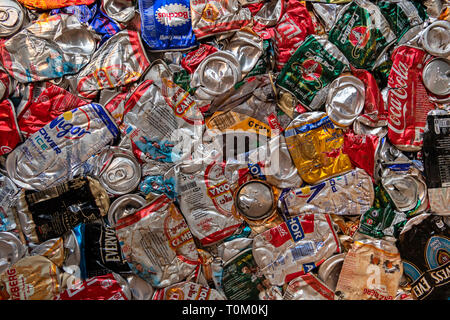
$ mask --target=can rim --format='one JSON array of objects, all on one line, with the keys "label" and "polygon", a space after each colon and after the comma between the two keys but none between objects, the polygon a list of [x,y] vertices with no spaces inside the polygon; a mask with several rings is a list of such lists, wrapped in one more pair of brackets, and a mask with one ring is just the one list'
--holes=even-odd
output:
[{"label": "can rim", "polygon": [[[274,192],[273,191],[272,186],[265,182],[264,181],[252,179],[252,180],[246,182],[239,187],[236,191],[234,195],[234,205],[238,213],[243,216],[247,219],[254,221],[262,220],[267,218],[274,214],[277,203],[275,200]],[[248,215],[244,212],[241,209],[238,202],[238,196],[242,189],[246,186],[250,184],[255,184],[253,183],[258,183],[263,185],[269,189],[270,191],[271,196],[272,204],[269,210],[263,214],[256,217]]]}]

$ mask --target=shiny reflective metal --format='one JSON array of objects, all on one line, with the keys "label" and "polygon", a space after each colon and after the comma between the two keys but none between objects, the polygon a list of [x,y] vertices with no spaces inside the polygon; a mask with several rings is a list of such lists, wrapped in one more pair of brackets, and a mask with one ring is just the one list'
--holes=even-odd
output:
[{"label": "shiny reflective metal", "polygon": [[130,0],[102,0],[102,7],[107,15],[114,20],[120,23],[124,23],[128,22],[134,18],[136,11],[136,9],[134,5],[134,1]]},{"label": "shiny reflective metal", "polygon": [[98,155],[99,159],[98,163],[101,168],[97,178],[108,193],[115,195],[121,195],[129,193],[135,190],[139,184],[141,179],[141,166],[131,151],[118,147],[108,147]]},{"label": "shiny reflective metal", "polygon": [[412,166],[408,172],[398,172],[388,169],[383,172],[383,176],[381,180],[383,186],[391,198],[398,210],[405,212],[415,209],[419,212],[425,210],[428,204],[427,201],[427,188],[426,183],[420,172]]},{"label": "shiny reflective metal", "polygon": [[362,111],[364,107],[365,97],[365,87],[363,82],[354,76],[348,75],[341,76],[336,79],[330,84],[326,104],[326,111],[331,120],[337,125],[346,127],[351,125]]},{"label": "shiny reflective metal", "polygon": [[435,56],[444,57],[448,57],[450,54],[450,22],[445,20],[436,20],[427,27],[422,34],[421,39],[422,45],[426,51]]},{"label": "shiny reflective metal", "polygon": [[[190,86],[193,88],[197,88],[202,91],[207,95],[213,96],[213,97],[224,93],[231,89],[242,77],[239,60],[237,58],[234,54],[228,51],[218,51],[206,57],[200,64],[192,75]],[[199,95],[197,91],[195,95]]]},{"label": "shiny reflective metal", "polygon": [[150,284],[138,276],[134,274],[126,275],[126,279],[128,283],[129,290],[131,291],[131,295],[133,300],[151,300],[153,296],[155,290],[154,289]]},{"label": "shiny reflective metal", "polygon": [[22,8],[19,3],[14,0],[0,0],[0,37],[6,37],[10,36],[19,31],[22,26],[24,22],[24,13]]},{"label": "shiny reflective metal", "polygon": [[437,95],[445,96],[450,94],[450,61],[446,59],[442,58],[435,58],[428,62],[425,66],[422,72],[422,76],[423,82],[426,88],[431,92]]},{"label": "shiny reflective metal", "polygon": [[112,227],[114,226],[118,220],[133,213],[142,207],[147,204],[147,201],[142,197],[136,194],[127,194],[118,198],[111,203],[108,213],[108,220]]},{"label": "shiny reflective metal", "polygon": [[17,236],[10,232],[0,232],[0,274],[7,270],[10,266],[25,256],[26,252],[26,248]]},{"label": "shiny reflective metal", "polygon": [[272,187],[263,181],[256,180],[252,180],[243,184],[238,190],[235,196],[235,205],[239,213],[251,220],[260,220],[269,217],[274,211],[275,205],[275,201]]},{"label": "shiny reflective metal", "polygon": [[332,291],[335,291],[339,277],[346,253],[341,253],[332,256],[324,261],[318,268],[318,275],[319,279],[323,281]]},{"label": "shiny reflective metal", "polygon": [[261,38],[250,29],[244,28],[235,33],[234,35],[228,43],[225,49],[233,53],[237,58],[239,62],[242,76],[244,76],[253,69],[263,52],[263,42]]}]

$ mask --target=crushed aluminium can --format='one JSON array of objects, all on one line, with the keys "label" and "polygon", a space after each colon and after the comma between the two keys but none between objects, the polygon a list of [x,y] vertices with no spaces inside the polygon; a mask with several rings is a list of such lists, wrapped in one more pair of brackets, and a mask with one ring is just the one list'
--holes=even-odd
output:
[{"label": "crushed aluminium can", "polygon": [[239,1],[234,0],[229,2],[224,0],[190,0],[192,18],[192,28],[197,39],[205,38],[212,35],[216,35],[238,30],[251,22],[251,13],[249,9],[242,6]]},{"label": "crushed aluminium can", "polygon": [[409,46],[403,45],[397,47],[392,54],[392,58],[393,64],[389,75],[388,82],[389,91],[387,101],[388,115],[388,135],[390,142],[402,151],[419,151],[422,147],[422,138],[426,122],[427,113],[436,107],[429,101],[427,93],[421,78],[421,73],[423,69],[426,56],[426,52],[420,49]]},{"label": "crushed aluminium can", "polygon": [[33,10],[33,9],[37,9],[46,10],[60,8],[72,5],[88,5],[92,4],[95,0],[71,0],[67,1],[63,0],[49,0],[51,1],[45,0],[47,1],[39,0],[20,0],[19,2],[23,4],[26,8]]},{"label": "crushed aluminium can", "polygon": [[[1,57],[1,62],[10,75],[19,82],[24,83],[39,81],[63,77],[63,76],[77,73],[88,64],[97,47],[97,39],[94,31],[88,28],[78,20],[75,16],[66,14],[57,14],[41,20],[36,20],[17,33],[0,45]],[[36,54],[37,47],[39,54]]]},{"label": "crushed aluminium can", "polygon": [[337,125],[341,127],[349,127],[356,119],[363,110],[365,102],[365,90],[364,83],[356,77],[349,75],[341,75],[330,84],[325,106],[326,111],[330,119]]},{"label": "crushed aluminium can", "polygon": [[342,152],[344,141],[343,133],[342,129],[336,126],[324,112],[315,111],[301,114],[294,119],[285,130],[284,134],[289,151],[300,176],[304,182],[311,184],[315,184],[332,177],[343,174],[352,169],[352,165],[348,156]]},{"label": "crushed aluminium can", "polygon": [[20,132],[19,126],[17,122],[15,108],[11,100],[5,99],[0,102],[0,128],[1,132],[0,143],[0,156],[10,153],[16,146],[22,142],[22,136]]},{"label": "crushed aluminium can", "polygon": [[119,195],[123,195],[134,191],[139,185],[141,178],[141,168],[140,164],[131,151],[127,150],[127,149],[114,146],[109,146],[96,155],[96,158],[97,167],[93,174],[108,193],[116,196]]},{"label": "crushed aluminium can", "polygon": [[356,168],[351,171],[341,176],[329,179],[319,184],[295,189],[285,190],[279,197],[279,205],[281,209],[286,217],[292,217],[301,214],[325,214],[330,213],[340,215],[360,215],[366,212],[372,205],[375,196],[372,181],[369,175],[363,169]]},{"label": "crushed aluminium can", "polygon": [[88,64],[79,72],[70,78],[69,82],[73,92],[77,92],[82,97],[88,99],[95,98],[99,91],[104,89],[121,87],[137,81],[143,75],[150,65],[150,63],[144,49],[139,33],[132,30],[124,30],[115,34],[102,44],[100,48],[94,52]]},{"label": "crushed aluminium can", "polygon": [[0,234],[0,275],[5,271],[12,265],[18,261],[22,258],[27,254],[27,248],[15,234],[11,232],[5,232],[1,231]]},{"label": "crushed aluminium can", "polygon": [[15,216],[14,215],[13,207],[15,203],[15,198],[19,192],[19,189],[7,176],[0,173],[0,231],[10,231],[16,228]]},{"label": "crushed aluminium can", "polygon": [[411,287],[411,292],[416,300],[449,300],[449,296],[450,276],[448,271],[450,266],[450,231],[449,226],[444,217],[431,214],[423,214],[410,219],[400,235],[397,243],[398,249],[402,258],[404,272],[408,283]]},{"label": "crushed aluminium can", "polygon": [[345,257],[346,253],[340,253],[330,257],[321,264],[318,269],[318,278],[323,281],[326,286],[334,293],[335,292],[339,277]]},{"label": "crushed aluminium can", "polygon": [[198,239],[203,246],[211,245],[233,234],[238,228],[242,224],[242,220],[232,214],[233,199],[233,195],[228,181],[224,174],[225,165],[222,162],[200,160],[187,163],[181,163],[176,167],[177,175],[176,185],[180,209],[185,218],[194,237]]},{"label": "crushed aluminium can", "polygon": [[66,112],[57,117],[33,134],[23,143],[7,156],[6,165],[9,177],[19,186],[31,190],[35,189],[41,190],[73,178],[76,170],[87,160],[118,136],[119,132],[114,121],[106,110],[98,104],[89,104]]},{"label": "crushed aluminium can", "polygon": [[141,30],[143,40],[148,44],[150,51],[187,50],[195,47],[197,43],[194,33],[192,29],[190,1],[184,0],[139,0],[139,7],[141,19]]},{"label": "crushed aluminium can", "polygon": [[424,31],[421,37],[421,41],[422,45],[426,51],[434,56],[447,58],[449,56],[450,52],[449,38],[450,26],[450,21],[442,20],[436,20],[427,27]]},{"label": "crushed aluminium can", "polygon": [[400,279],[403,272],[403,267],[399,251],[393,242],[380,239],[362,239],[354,242],[351,248],[347,253],[344,260],[337,285],[335,294],[337,299],[352,300],[392,300],[396,297],[399,286]]},{"label": "crushed aluminium can", "polygon": [[198,301],[207,300],[224,300],[224,297],[216,290],[212,288],[202,285],[198,283],[186,281],[171,285],[167,287],[156,290],[151,300],[194,300]]},{"label": "crushed aluminium can", "polygon": [[397,38],[390,28],[388,23],[377,5],[372,3],[367,0],[356,0],[344,6],[339,13],[334,26],[330,31],[328,37],[330,42],[337,46],[347,58],[352,65],[357,68],[368,69],[372,69],[380,55],[392,45]]},{"label": "crushed aluminium can", "polygon": [[135,1],[123,0],[102,0],[100,8],[105,14],[116,22],[126,24],[132,20],[135,16],[136,10],[135,5]]},{"label": "crushed aluminium can", "polygon": [[328,214],[304,214],[289,219],[275,227],[255,236],[252,248],[254,258],[260,270],[270,282],[271,284],[280,286],[298,276],[309,272],[335,253],[339,253],[341,249],[332,220]]},{"label": "crushed aluminium can", "polygon": [[126,194],[119,197],[113,201],[110,205],[108,212],[108,221],[110,226],[114,226],[120,218],[124,217],[133,213],[147,204],[147,202],[144,198],[139,195],[135,194]]},{"label": "crushed aluminium can", "polygon": [[87,177],[82,177],[39,191],[22,190],[17,201],[16,208],[17,214],[21,229],[27,240],[33,243],[40,243],[47,240],[61,236],[65,233],[81,223],[85,223],[96,220],[107,215],[110,200],[106,192],[97,180]]},{"label": "crushed aluminium can", "polygon": [[161,195],[150,203],[131,214],[119,219],[115,225],[116,233],[122,248],[122,252],[132,271],[156,288],[162,288],[182,281],[195,270],[198,264],[198,252],[191,233],[183,217],[173,202],[166,195]]},{"label": "crushed aluminium can", "polygon": [[450,69],[450,62],[448,59],[440,58],[434,58],[427,62],[422,72],[422,78],[424,86],[432,93],[436,95],[445,97],[450,95],[450,75],[449,77]]},{"label": "crushed aluminium can", "polygon": [[424,133],[423,147],[422,151],[423,157],[424,171],[427,187],[430,209],[431,212],[439,215],[450,215],[450,174],[449,170],[450,166],[449,158],[450,154],[450,113],[447,112],[443,111],[433,111],[427,114],[427,127]]},{"label": "crushed aluminium can", "polygon": [[0,300],[52,300],[59,294],[61,289],[60,272],[57,266],[48,259],[39,255],[33,256],[26,256],[16,262],[0,275]]},{"label": "crushed aluminium can", "polygon": [[131,292],[125,279],[123,279],[120,275],[113,273],[103,275],[94,276],[82,281],[74,286],[73,288],[68,288],[56,296],[53,300],[131,300]]},{"label": "crushed aluminium can", "polygon": [[317,277],[311,273],[307,273],[296,278],[290,281],[285,291],[283,296],[283,300],[334,300],[334,292],[325,284]]},{"label": "crushed aluminium can", "polygon": [[290,58],[279,74],[276,80],[276,86],[293,94],[303,106],[309,110],[315,110],[319,109],[326,98],[327,92],[327,86],[343,72],[351,70],[347,59],[334,44],[316,35],[308,35],[300,46]]},{"label": "crushed aluminium can", "polygon": [[8,37],[12,35],[20,30],[24,23],[25,17],[24,11],[21,6],[17,1],[13,0],[2,0],[0,4],[0,37]]}]

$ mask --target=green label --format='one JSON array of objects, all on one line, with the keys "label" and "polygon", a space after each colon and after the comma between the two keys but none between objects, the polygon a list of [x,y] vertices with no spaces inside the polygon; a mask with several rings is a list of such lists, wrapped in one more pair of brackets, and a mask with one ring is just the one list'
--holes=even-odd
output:
[{"label": "green label", "polygon": [[423,22],[426,17],[426,13],[423,9],[419,11],[417,7],[412,3],[408,1],[396,2],[382,1],[377,4],[381,11],[381,12],[388,22],[392,30],[399,39],[409,30],[413,27]]},{"label": "green label", "polygon": [[372,207],[362,215],[358,232],[368,235],[375,238],[382,238],[386,236],[392,236],[397,237],[407,220],[406,215],[400,212],[394,211],[394,204],[385,190],[379,186],[375,186],[375,199]]},{"label": "green label", "polygon": [[346,66],[346,65],[335,57],[332,52],[327,51],[322,45],[313,35],[309,35],[302,44],[291,57],[279,74],[276,81],[277,86],[291,92],[304,106],[309,106],[319,90],[325,87],[340,75]]},{"label": "green label", "polygon": [[328,40],[338,47],[347,58],[352,65],[360,69],[371,69],[379,55],[380,55],[389,43],[374,23],[372,15],[366,9],[359,6],[355,3],[351,3],[347,8],[330,32]]},{"label": "green label", "polygon": [[191,88],[190,85],[190,77],[189,73],[185,70],[180,70],[182,71],[176,72],[174,73],[173,78],[174,83],[175,83],[178,85],[190,94],[194,94],[195,93],[195,89]]}]

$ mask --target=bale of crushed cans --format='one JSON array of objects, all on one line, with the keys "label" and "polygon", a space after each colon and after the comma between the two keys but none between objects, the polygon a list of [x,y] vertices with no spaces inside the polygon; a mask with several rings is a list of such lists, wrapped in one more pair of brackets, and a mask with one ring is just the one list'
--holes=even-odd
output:
[{"label": "bale of crushed cans", "polygon": [[447,0],[189,0],[0,0],[0,300],[449,300],[450,285],[450,8]]}]

